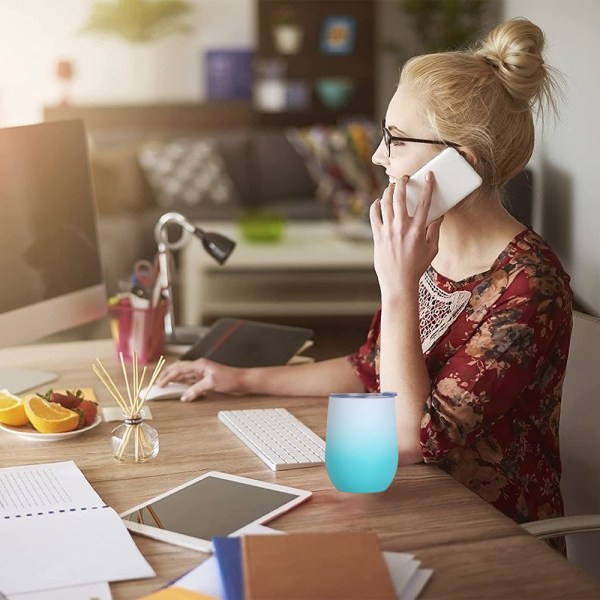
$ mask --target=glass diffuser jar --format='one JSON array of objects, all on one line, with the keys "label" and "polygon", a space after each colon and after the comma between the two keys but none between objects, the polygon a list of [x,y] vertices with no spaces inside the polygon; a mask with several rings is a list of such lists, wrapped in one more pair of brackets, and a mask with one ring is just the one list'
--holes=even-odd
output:
[{"label": "glass diffuser jar", "polygon": [[125,462],[129,462],[140,463],[148,461],[158,455],[159,451],[159,439],[158,432],[151,426],[144,422],[143,417],[143,410],[140,413],[124,416],[123,423],[114,429],[111,433],[112,448],[114,457],[118,460]]}]

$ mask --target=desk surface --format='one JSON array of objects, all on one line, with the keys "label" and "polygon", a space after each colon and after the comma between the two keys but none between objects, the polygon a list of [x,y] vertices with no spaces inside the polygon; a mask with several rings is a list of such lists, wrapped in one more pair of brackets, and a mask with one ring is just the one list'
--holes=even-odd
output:
[{"label": "desk surface", "polygon": [[[286,532],[315,530],[324,531],[346,530],[378,532],[383,549],[414,553],[424,567],[435,569],[422,598],[600,598],[600,582],[584,573],[435,467],[420,464],[401,468],[387,492],[373,495],[354,495],[337,492],[330,483],[324,466],[273,473],[216,419],[217,411],[224,407],[239,408],[284,406],[324,438],[327,401],[319,398],[250,397],[233,398],[215,395],[194,403],[167,401],[152,403],[153,425],[160,434],[160,454],[146,464],[123,464],[111,457],[110,432],[116,423],[104,423],[89,432],[60,443],[29,442],[0,430],[0,467],[69,460],[74,460],[103,500],[120,512],[210,470],[217,470],[312,490],[311,500],[269,524]],[[101,405],[116,404],[90,370],[93,362],[98,356],[111,373],[116,374],[118,366],[111,341],[98,341],[34,346],[0,351],[0,364],[53,370],[62,374],[54,387],[94,387]],[[157,578],[111,585],[115,600],[134,598],[153,591],[203,561],[207,555],[134,535],[134,540],[157,573]]]}]

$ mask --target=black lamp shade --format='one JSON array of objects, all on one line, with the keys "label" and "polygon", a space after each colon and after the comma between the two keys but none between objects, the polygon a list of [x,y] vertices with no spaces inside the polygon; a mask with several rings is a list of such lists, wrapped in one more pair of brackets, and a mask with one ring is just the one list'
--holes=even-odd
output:
[{"label": "black lamp shade", "polygon": [[196,229],[195,234],[200,238],[205,249],[220,265],[224,264],[234,249],[236,244],[234,241],[218,233],[210,232],[205,232],[199,229]]}]

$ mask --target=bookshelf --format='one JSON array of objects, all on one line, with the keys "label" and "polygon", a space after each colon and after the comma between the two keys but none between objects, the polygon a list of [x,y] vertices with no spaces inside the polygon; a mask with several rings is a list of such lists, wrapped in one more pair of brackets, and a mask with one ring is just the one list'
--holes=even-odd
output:
[{"label": "bookshelf", "polygon": [[[270,127],[303,126],[319,123],[335,124],[354,117],[373,118],[376,83],[375,76],[375,36],[376,4],[374,0],[349,1],[339,0],[258,0],[257,9],[258,30],[255,69],[255,82],[260,79],[260,68],[271,61],[276,61],[283,66],[283,73],[279,76],[287,83],[304,85],[307,101],[306,107],[291,107],[289,103],[278,110],[262,110],[255,100],[254,111],[257,124]],[[289,54],[279,51],[274,30],[282,11],[288,11],[302,33],[302,43],[298,52]],[[317,90],[318,81],[324,78],[340,78],[351,81],[354,88],[348,100],[337,106],[328,106],[321,98]],[[352,40],[345,50],[340,46],[335,46],[335,34],[343,31],[344,24],[348,25],[348,33]],[[333,44],[326,43],[333,38]]]}]

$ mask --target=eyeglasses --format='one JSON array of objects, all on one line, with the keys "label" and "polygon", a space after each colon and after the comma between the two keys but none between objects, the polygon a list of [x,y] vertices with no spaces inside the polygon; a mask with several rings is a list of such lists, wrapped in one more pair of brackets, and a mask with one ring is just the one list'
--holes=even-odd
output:
[{"label": "eyeglasses", "polygon": [[410,142],[430,144],[443,145],[455,148],[459,148],[460,144],[447,141],[433,140],[405,137],[393,136],[385,124],[385,119],[381,121],[383,138],[387,151],[388,157],[391,157],[391,146],[392,142]]}]

